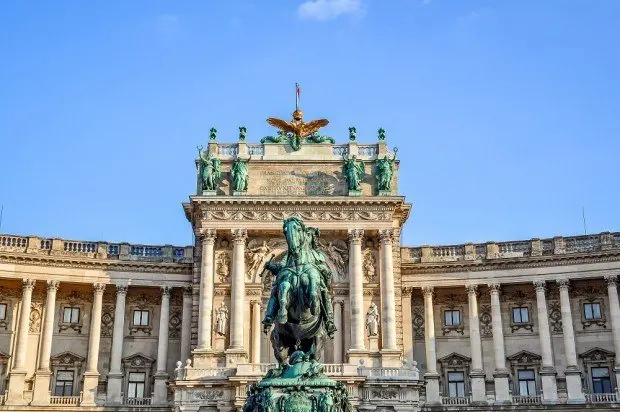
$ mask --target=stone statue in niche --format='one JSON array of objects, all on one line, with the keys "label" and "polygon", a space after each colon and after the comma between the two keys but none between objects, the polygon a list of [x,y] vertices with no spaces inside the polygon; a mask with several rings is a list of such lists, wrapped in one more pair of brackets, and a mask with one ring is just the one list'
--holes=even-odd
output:
[{"label": "stone statue in niche", "polygon": [[225,283],[229,282],[230,278],[230,256],[225,252],[219,253],[217,271],[220,283]]},{"label": "stone statue in niche", "polygon": [[319,240],[320,249],[327,255],[328,261],[332,265],[335,270],[335,275],[340,279],[344,278],[346,267],[346,263],[348,260],[348,250],[346,244],[341,240],[337,239],[329,242],[326,242]]},{"label": "stone statue in niche", "polygon": [[228,320],[228,309],[223,301],[220,306],[216,311],[216,333],[221,336],[225,336],[227,328]]},{"label": "stone statue in niche", "polygon": [[248,160],[244,160],[237,158],[231,167],[231,179],[233,191],[240,192],[247,191],[248,187]]},{"label": "stone statue in niche", "polygon": [[376,281],[375,258],[372,250],[367,250],[364,256],[363,265],[363,269],[364,275],[366,282],[372,282]]},{"label": "stone statue in niche", "polygon": [[378,309],[375,303],[372,302],[367,312],[366,317],[366,325],[369,338],[373,336],[378,336],[379,326],[379,321],[380,323]]},{"label": "stone statue in niche", "polygon": [[[253,240],[249,242],[248,247],[246,250],[246,255],[249,261],[248,268],[246,275],[250,280],[255,272],[259,269],[262,262],[267,257],[271,250],[266,240],[261,243],[257,239],[253,239]],[[254,246],[258,243],[258,246]]]}]

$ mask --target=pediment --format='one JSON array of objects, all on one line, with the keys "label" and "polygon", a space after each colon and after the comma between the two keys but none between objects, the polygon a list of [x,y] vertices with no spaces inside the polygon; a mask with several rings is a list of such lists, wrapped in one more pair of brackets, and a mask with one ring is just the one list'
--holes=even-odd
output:
[{"label": "pediment", "polygon": [[516,353],[506,358],[510,363],[517,364],[526,364],[539,363],[542,359],[540,355],[524,350]]},{"label": "pediment", "polygon": [[471,358],[465,356],[454,352],[438,360],[442,365],[447,366],[465,366],[470,364]]},{"label": "pediment", "polygon": [[85,361],[86,358],[69,351],[65,351],[55,355],[51,356],[51,360],[53,364],[64,365],[76,365],[80,364]]},{"label": "pediment", "polygon": [[155,359],[149,357],[141,353],[137,353],[124,358],[122,360],[123,365],[130,367],[150,367],[154,363]]},{"label": "pediment", "polygon": [[582,359],[587,359],[598,362],[610,360],[615,358],[615,353],[598,347],[590,349],[587,351],[579,355]]}]

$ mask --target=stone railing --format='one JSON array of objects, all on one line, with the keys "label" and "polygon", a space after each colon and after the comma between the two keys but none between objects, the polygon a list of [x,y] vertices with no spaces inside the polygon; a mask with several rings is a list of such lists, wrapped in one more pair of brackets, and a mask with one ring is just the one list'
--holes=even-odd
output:
[{"label": "stone railing", "polygon": [[512,398],[512,403],[515,404],[524,404],[529,405],[540,404],[541,402],[541,396],[529,396],[513,395]]},{"label": "stone railing", "polygon": [[218,147],[218,155],[226,157],[229,157],[236,156],[238,152],[238,145],[236,144],[218,144],[217,149]]},{"label": "stone railing", "polygon": [[157,246],[149,245],[134,245],[127,243],[114,243],[67,240],[56,238],[49,239],[32,236],[27,237],[11,235],[0,235],[0,252],[24,253],[35,255],[44,255],[78,257],[94,259],[106,259],[126,261],[162,262],[179,263],[191,263],[193,259],[193,247],[189,246],[184,247],[168,245]]},{"label": "stone railing", "polygon": [[82,398],[82,394],[78,396],[50,396],[50,405],[61,406],[78,406],[80,403]]},{"label": "stone railing", "polygon": [[556,237],[548,239],[535,239],[519,241],[501,242],[490,242],[478,244],[468,243],[461,245],[435,246],[424,246],[411,248],[403,247],[402,252],[403,261],[411,263],[437,263],[467,261],[475,261],[501,259],[573,254],[597,252],[620,249],[620,232],[604,232],[596,235],[590,235],[567,237]]},{"label": "stone railing", "polygon": [[374,144],[369,145],[365,144],[363,145],[358,145],[359,156],[362,157],[376,157],[378,154],[378,145]]},{"label": "stone railing", "polygon": [[122,404],[128,406],[150,406],[151,404],[151,398],[145,398],[127,397],[123,397],[122,400]]},{"label": "stone railing", "polygon": [[444,396],[443,398],[442,396],[442,404],[445,405],[469,405],[471,402],[471,398],[470,396],[458,397],[448,397]]},{"label": "stone railing", "polygon": [[340,157],[348,154],[349,150],[349,146],[345,144],[346,145],[333,145],[332,148],[332,154],[336,156],[340,156]]},{"label": "stone railing", "polygon": [[617,393],[599,393],[597,394],[585,394],[586,402],[589,403],[618,403],[618,397]]},{"label": "stone railing", "polygon": [[186,367],[179,368],[175,369],[175,376],[176,380],[187,380],[210,379],[216,379],[227,378],[236,374],[236,369],[234,368],[219,367],[205,368],[195,368],[186,366]]},{"label": "stone railing", "polygon": [[248,144],[247,149],[248,147],[248,154],[251,156],[260,156],[264,155],[264,146],[261,144]]},{"label": "stone railing", "polygon": [[358,369],[358,373],[360,376],[364,376],[368,378],[380,379],[382,378],[393,379],[395,378],[400,379],[419,380],[419,370],[414,366],[413,368],[407,367],[403,367],[399,368],[395,367],[368,367],[360,366]]}]

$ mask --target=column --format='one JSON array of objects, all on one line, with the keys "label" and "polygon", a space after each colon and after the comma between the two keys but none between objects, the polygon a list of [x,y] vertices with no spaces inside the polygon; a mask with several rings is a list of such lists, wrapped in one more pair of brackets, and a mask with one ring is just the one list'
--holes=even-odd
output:
[{"label": "column", "polygon": [[469,329],[471,353],[471,365],[470,378],[472,394],[472,402],[477,403],[486,403],[485,374],[482,359],[482,352],[477,299],[477,285],[466,285],[468,296],[469,320]]},{"label": "column", "polygon": [[111,351],[110,362],[110,370],[108,374],[107,393],[106,404],[120,404],[122,401],[122,386],[123,376],[121,368],[122,353],[123,349],[124,329],[125,311],[126,297],[128,289],[128,285],[116,285],[116,300]]},{"label": "column", "polygon": [[413,361],[413,335],[412,312],[412,287],[403,287],[401,300],[402,310],[403,345],[403,359],[407,361],[407,364],[411,366]]},{"label": "column", "polygon": [[59,285],[59,281],[55,280],[47,281],[47,294],[45,306],[45,315],[43,324],[41,345],[38,362],[38,368],[35,375],[35,382],[32,405],[37,405],[41,406],[48,405],[50,401],[49,396],[50,378],[51,376],[50,363],[54,322],[56,295]]},{"label": "column", "polygon": [[437,371],[436,342],[435,334],[433,301],[434,287],[423,287],[425,318],[424,328],[425,336],[426,372],[424,376],[426,383],[426,401],[427,405],[434,405],[441,404],[441,399],[439,389],[439,375]]},{"label": "column", "polygon": [[260,351],[261,347],[260,343],[261,337],[261,305],[260,301],[256,300],[251,302],[252,319],[251,352],[251,361],[254,363],[260,363]]},{"label": "column", "polygon": [[396,336],[396,325],[394,284],[393,261],[393,252],[392,245],[394,234],[393,230],[380,230],[381,254],[381,276],[380,283],[382,310],[382,348],[393,351],[397,351]]},{"label": "column", "polygon": [[167,404],[167,391],[166,382],[168,377],[167,370],[168,351],[169,329],[170,296],[171,288],[167,287],[162,287],[162,292],[160,313],[159,326],[157,360],[157,369],[154,376],[155,380],[153,402],[156,405]]},{"label": "column", "polygon": [[231,313],[230,336],[230,345],[227,351],[231,356],[227,359],[227,364],[248,358],[244,348],[245,306],[245,246],[247,238],[247,229],[232,229],[233,241],[233,257],[231,285]]},{"label": "column", "polygon": [[511,403],[509,384],[509,373],[506,367],[506,361],[504,339],[501,315],[500,292],[500,285],[497,283],[492,283],[488,285],[490,291],[491,299],[492,327],[495,369],[493,374],[494,378],[495,394],[495,403]]},{"label": "column", "polygon": [[185,366],[185,364],[190,355],[191,335],[191,316],[193,301],[193,291],[191,286],[187,287],[183,288],[183,305],[182,312],[181,335],[181,360]]},{"label": "column", "polygon": [[565,356],[567,365],[565,372],[566,383],[568,399],[568,403],[585,403],[585,398],[582,388],[581,373],[578,364],[575,344],[573,323],[569,295],[568,291],[570,282],[566,279],[559,279],[555,282],[559,285],[560,297]]},{"label": "column", "polygon": [[557,403],[558,401],[556,374],[553,357],[550,332],[548,318],[548,313],[546,301],[546,286],[545,281],[535,281],[534,284],[536,290],[537,308],[537,313],[542,362],[540,372],[543,392],[542,399],[543,403]]},{"label": "column", "polygon": [[618,279],[616,275],[604,276],[607,283],[609,304],[610,308],[612,330],[614,342],[614,347],[616,355],[615,366],[614,370],[616,377],[616,382],[620,382],[620,304],[618,296],[618,291],[617,287]]},{"label": "column", "polygon": [[205,229],[201,232],[202,240],[201,274],[200,283],[199,312],[198,333],[198,341],[197,350],[210,351],[212,348],[212,321],[214,285],[214,246],[217,232],[213,229]]},{"label": "column", "polygon": [[349,266],[348,266],[350,293],[350,309],[351,343],[349,353],[349,363],[357,363],[358,357],[351,357],[351,352],[365,351],[364,331],[363,288],[362,253],[361,248],[364,232],[362,229],[351,229],[348,231],[350,248],[349,255]]},{"label": "column", "polygon": [[29,279],[22,279],[22,297],[19,315],[14,363],[10,375],[7,404],[27,404],[23,397],[23,393],[25,385],[26,369],[26,357],[28,342],[30,314],[32,294],[35,284],[35,280]]},{"label": "column", "polygon": [[335,364],[339,364],[343,363],[343,324],[342,320],[343,302],[341,301],[333,301],[334,323],[337,329],[334,334],[334,338],[333,342],[334,346],[333,355],[333,361]]},{"label": "column", "polygon": [[83,397],[81,405],[86,406],[94,406],[97,395],[97,389],[99,377],[98,368],[98,362],[100,338],[102,307],[102,298],[105,288],[105,284],[98,283],[93,285],[94,291],[93,301],[90,320],[89,341],[86,369],[84,373],[83,386]]}]

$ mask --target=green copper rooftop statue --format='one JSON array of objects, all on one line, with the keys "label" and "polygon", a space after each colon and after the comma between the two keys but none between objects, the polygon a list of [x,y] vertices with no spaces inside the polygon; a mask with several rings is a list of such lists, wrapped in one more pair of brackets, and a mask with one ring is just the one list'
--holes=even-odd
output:
[{"label": "green copper rooftop statue", "polygon": [[394,163],[396,158],[397,148],[394,148],[394,155],[392,159],[389,159],[388,155],[385,155],[383,159],[377,159],[375,168],[377,183],[377,188],[380,192],[387,191],[391,191],[391,187],[392,179],[394,172]]},{"label": "green copper rooftop statue", "polygon": [[342,169],[342,174],[348,184],[349,191],[361,191],[361,183],[364,178],[365,174],[365,168],[363,162],[357,159],[355,155],[351,156],[351,158],[347,158],[346,155],[343,155],[343,159],[344,163]]},{"label": "green copper rooftop statue", "polygon": [[237,158],[231,166],[231,181],[232,187],[234,192],[240,192],[247,191],[248,187],[248,160],[244,160]]},{"label": "green copper rooftop statue", "polygon": [[213,127],[210,130],[209,138],[211,141],[215,141],[217,137],[217,129]]},{"label": "green copper rooftop statue", "polygon": [[217,189],[218,181],[221,175],[221,161],[210,154],[209,150],[203,151],[203,146],[198,146],[199,162],[198,166],[199,182],[199,191],[198,195],[201,195],[203,190],[206,191],[214,191]]},{"label": "green copper rooftop statue", "polygon": [[239,141],[245,141],[246,137],[247,130],[245,126],[240,126],[239,129]]},{"label": "green copper rooftop statue", "polygon": [[265,271],[271,272],[275,279],[263,324],[265,333],[271,329],[271,340],[278,367],[268,371],[264,379],[250,386],[242,412],[353,412],[344,383],[328,378],[323,372],[323,365],[318,362],[319,354],[327,337],[331,337],[335,331],[330,293],[331,272],[326,265],[325,259],[317,244],[319,229],[308,227],[297,216],[283,220],[283,230],[288,248],[280,263],[272,262],[273,256],[265,266]]}]

